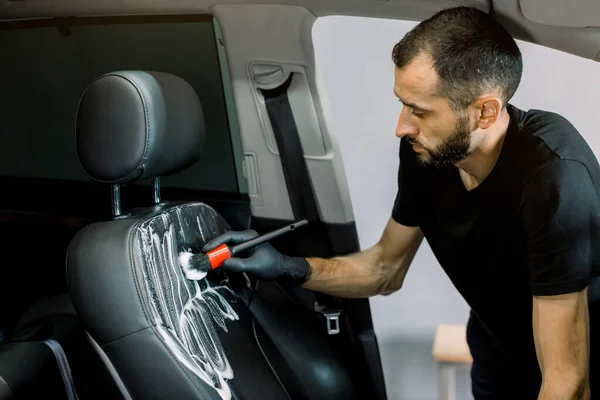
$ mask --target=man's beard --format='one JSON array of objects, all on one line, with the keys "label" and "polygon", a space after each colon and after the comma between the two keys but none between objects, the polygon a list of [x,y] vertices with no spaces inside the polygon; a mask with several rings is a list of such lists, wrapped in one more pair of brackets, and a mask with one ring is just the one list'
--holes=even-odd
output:
[{"label": "man's beard", "polygon": [[451,135],[440,144],[435,150],[426,147],[408,137],[407,138],[410,144],[415,144],[426,150],[426,154],[417,154],[417,159],[421,165],[430,165],[436,168],[441,169],[453,165],[466,157],[469,153],[471,132],[469,125],[469,119],[467,115],[461,115],[458,119],[454,130]]}]

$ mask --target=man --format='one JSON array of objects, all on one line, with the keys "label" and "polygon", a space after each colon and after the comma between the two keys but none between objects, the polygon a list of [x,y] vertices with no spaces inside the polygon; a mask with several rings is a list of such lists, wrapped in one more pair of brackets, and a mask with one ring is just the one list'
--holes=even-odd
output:
[{"label": "man", "polygon": [[[231,258],[223,268],[254,274],[258,279],[275,280],[342,297],[363,297],[391,293],[401,288],[405,275],[422,240],[425,236],[443,269],[471,308],[467,338],[473,357],[472,388],[475,399],[587,399],[590,395],[590,335],[596,333],[598,302],[600,295],[600,224],[599,213],[600,167],[588,145],[572,125],[559,115],[538,110],[522,111],[508,103],[518,87],[522,73],[521,54],[514,40],[495,20],[474,8],[455,8],[441,12],[416,26],[393,49],[395,93],[403,105],[395,133],[400,139],[398,192],[390,219],[379,242],[371,248],[352,255],[330,259],[287,257],[268,245],[262,245],[243,258]],[[206,251],[222,243],[235,243],[256,235],[252,231],[227,233],[207,245]],[[598,373],[592,362],[591,373]]]}]

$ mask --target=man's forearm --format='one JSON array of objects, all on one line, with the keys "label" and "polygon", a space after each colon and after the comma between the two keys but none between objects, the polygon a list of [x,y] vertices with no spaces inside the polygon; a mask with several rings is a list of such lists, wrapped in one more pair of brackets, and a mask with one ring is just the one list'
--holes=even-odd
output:
[{"label": "man's forearm", "polygon": [[388,294],[398,289],[401,285],[404,274],[404,269],[392,264],[383,257],[380,247],[376,246],[364,251],[347,256],[329,259],[315,258],[308,258],[311,269],[308,280],[301,286],[308,289],[344,298],[363,298],[383,294]]},{"label": "man's forearm", "polygon": [[589,400],[591,395],[590,393],[589,380],[578,377],[573,377],[569,378],[567,374],[563,374],[559,375],[555,375],[554,378],[546,377],[543,378],[543,383],[538,396],[538,400]]},{"label": "man's forearm", "polygon": [[538,361],[542,375],[542,383],[538,398],[540,400],[566,399],[571,400],[586,400],[590,398],[589,378],[590,340],[587,288],[576,292],[547,296],[533,296],[533,303],[532,323],[536,350]]},{"label": "man's forearm", "polygon": [[362,298],[372,296],[378,294],[381,288],[382,282],[380,274],[376,273],[376,268],[372,268],[360,264],[351,256],[349,257],[340,257],[331,259],[313,258],[308,258],[311,267],[311,271],[308,281],[301,285],[307,289],[345,298]]}]

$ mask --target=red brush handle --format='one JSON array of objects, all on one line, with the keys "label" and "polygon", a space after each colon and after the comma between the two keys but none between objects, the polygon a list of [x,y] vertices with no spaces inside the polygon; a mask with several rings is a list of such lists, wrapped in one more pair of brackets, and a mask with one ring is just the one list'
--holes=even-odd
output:
[{"label": "red brush handle", "polygon": [[212,269],[215,269],[221,267],[224,261],[232,257],[231,253],[228,246],[225,244],[223,244],[208,252],[207,253],[209,259],[211,263]]}]

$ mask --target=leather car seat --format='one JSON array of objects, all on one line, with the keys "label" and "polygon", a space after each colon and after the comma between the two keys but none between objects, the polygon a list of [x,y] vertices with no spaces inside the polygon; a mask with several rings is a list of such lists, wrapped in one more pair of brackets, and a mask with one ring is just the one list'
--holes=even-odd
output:
[{"label": "leather car seat", "polygon": [[[68,283],[74,306],[94,345],[120,387],[124,398],[145,399],[350,399],[352,390],[346,373],[327,347],[312,345],[315,341],[312,332],[290,341],[272,340],[272,334],[256,321],[249,307],[254,292],[251,282],[245,274],[228,274],[220,270],[212,271],[201,281],[187,281],[177,260],[180,251],[199,251],[206,242],[230,229],[228,223],[214,209],[202,202],[161,201],[159,178],[186,169],[200,158],[206,132],[202,107],[196,94],[189,84],[179,77],[162,72],[120,71],[101,76],[89,85],[82,96],[77,113],[76,130],[77,151],[81,167],[91,179],[113,188],[113,218],[87,226],[74,237],[67,254]],[[152,205],[124,210],[120,204],[120,194],[127,184],[151,179],[148,191]],[[287,347],[303,343],[302,352],[282,352],[276,345],[283,342]],[[292,316],[281,315],[281,322]]]},{"label": "leather car seat", "polygon": [[42,340],[52,339],[60,343],[72,359],[77,354],[74,348],[76,343],[81,344],[80,336],[82,332],[78,324],[78,320],[70,303],[67,295],[57,295],[43,300],[35,304],[22,316],[13,332],[0,345],[0,400],[13,399],[29,399],[38,398],[43,395],[61,399],[67,397],[56,359],[52,351]]},{"label": "leather car seat", "polygon": [[61,294],[46,298],[37,302],[22,315],[16,326],[15,330],[0,343],[0,400],[24,400],[44,398],[63,399],[72,399],[75,393],[81,399],[106,399],[118,393],[110,377],[86,338],[86,334],[73,307],[68,294]]}]

